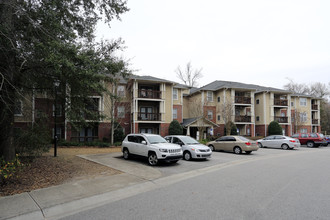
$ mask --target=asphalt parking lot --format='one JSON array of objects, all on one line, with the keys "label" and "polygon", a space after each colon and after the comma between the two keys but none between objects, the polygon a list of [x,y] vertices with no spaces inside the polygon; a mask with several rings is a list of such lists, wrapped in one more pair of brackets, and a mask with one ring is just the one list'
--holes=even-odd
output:
[{"label": "asphalt parking lot", "polygon": [[215,151],[217,152],[212,152],[212,157],[206,160],[195,160],[189,161],[181,160],[174,164],[172,163],[167,163],[163,162],[158,165],[153,167],[149,166],[146,159],[142,158],[132,158],[128,160],[124,160],[121,153],[116,153],[101,155],[95,155],[81,156],[86,159],[117,169],[130,174],[138,176],[142,178],[151,180],[172,175],[219,165],[224,164],[262,159],[266,159],[270,157],[274,157],[290,155],[298,153],[307,153],[311,151],[325,150],[330,149],[329,147],[308,148],[304,145],[298,149],[289,150],[266,148],[261,148],[253,152],[249,155],[242,153],[244,154],[237,155],[233,153],[223,152]]}]

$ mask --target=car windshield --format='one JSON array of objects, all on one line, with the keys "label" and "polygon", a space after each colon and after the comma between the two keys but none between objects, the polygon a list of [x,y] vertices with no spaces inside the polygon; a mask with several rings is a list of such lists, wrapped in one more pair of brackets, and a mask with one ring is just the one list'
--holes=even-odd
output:
[{"label": "car windshield", "polygon": [[321,133],[319,133],[320,137],[323,138],[324,138],[324,135]]},{"label": "car windshield", "polygon": [[195,144],[199,144],[199,142],[193,138],[192,138],[188,136],[184,136],[179,138],[186,144],[189,145]]},{"label": "car windshield", "polygon": [[148,141],[152,144],[163,143],[168,143],[163,137],[156,135],[154,136],[147,136]]}]

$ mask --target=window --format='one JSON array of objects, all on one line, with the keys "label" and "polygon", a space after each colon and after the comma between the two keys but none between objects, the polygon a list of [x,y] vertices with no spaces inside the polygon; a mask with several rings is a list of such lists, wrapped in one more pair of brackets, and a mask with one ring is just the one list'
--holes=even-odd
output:
[{"label": "window", "polygon": [[300,106],[307,106],[307,98],[300,98]]},{"label": "window", "polygon": [[291,107],[294,107],[294,102],[291,102]]},{"label": "window", "polygon": [[125,107],[123,106],[118,106],[117,109],[117,117],[120,118],[125,118]]},{"label": "window", "polygon": [[173,100],[178,100],[178,89],[173,89]]},{"label": "window", "polygon": [[14,115],[17,116],[22,116],[22,102],[21,100],[17,100],[15,103],[14,110]]},{"label": "window", "polygon": [[55,106],[53,103],[53,116],[55,116],[55,112],[56,112],[56,116],[59,117],[63,116],[62,115],[62,106],[59,104],[56,105],[56,109],[55,110]]},{"label": "window", "polygon": [[256,104],[259,104],[260,100],[258,99],[256,99]]},{"label": "window", "polygon": [[121,97],[125,97],[125,86],[121,85],[117,87],[117,96]]},{"label": "window", "polygon": [[211,91],[207,91],[207,101],[208,101],[212,102],[213,100],[213,92]]},{"label": "window", "polygon": [[219,114],[217,117],[218,122],[219,121],[220,121],[221,118]]},{"label": "window", "polygon": [[212,120],[213,118],[213,111],[212,110],[208,110],[207,112],[207,116],[209,120]]},{"label": "window", "polygon": [[140,133],[147,133],[152,134],[153,133],[153,129],[151,128],[141,128],[140,131]]},{"label": "window", "polygon": [[257,121],[260,121],[260,117],[258,115],[256,118]]},{"label": "window", "polygon": [[177,108],[173,108],[173,119],[177,119]]},{"label": "window", "polygon": [[300,114],[300,122],[306,122],[307,120],[307,113],[305,112],[301,113]]},{"label": "window", "polygon": [[301,127],[300,132],[304,134],[301,134],[301,137],[304,138],[308,138],[308,134],[306,134],[307,132],[307,128],[302,128]]},{"label": "window", "polygon": [[217,98],[218,103],[219,102],[221,101],[221,100],[219,96]]},{"label": "window", "polygon": [[295,134],[291,136],[293,137],[291,138],[299,138],[299,134]]}]

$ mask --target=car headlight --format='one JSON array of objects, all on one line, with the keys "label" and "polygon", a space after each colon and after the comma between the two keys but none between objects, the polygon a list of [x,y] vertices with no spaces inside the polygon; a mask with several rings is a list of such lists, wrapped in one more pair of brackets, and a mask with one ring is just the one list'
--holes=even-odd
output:
[{"label": "car headlight", "polygon": [[200,152],[199,150],[195,148],[190,148],[193,150],[191,151]]},{"label": "car headlight", "polygon": [[160,152],[168,152],[168,149],[159,149]]}]

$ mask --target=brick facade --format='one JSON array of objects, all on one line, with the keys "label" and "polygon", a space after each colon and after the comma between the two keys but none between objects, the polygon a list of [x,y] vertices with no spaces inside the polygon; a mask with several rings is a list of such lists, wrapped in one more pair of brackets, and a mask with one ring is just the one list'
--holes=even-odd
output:
[{"label": "brick facade", "polygon": [[177,109],[177,119],[173,119],[176,120],[180,123],[184,122],[183,121],[182,114],[182,105],[173,105],[173,109]]}]

